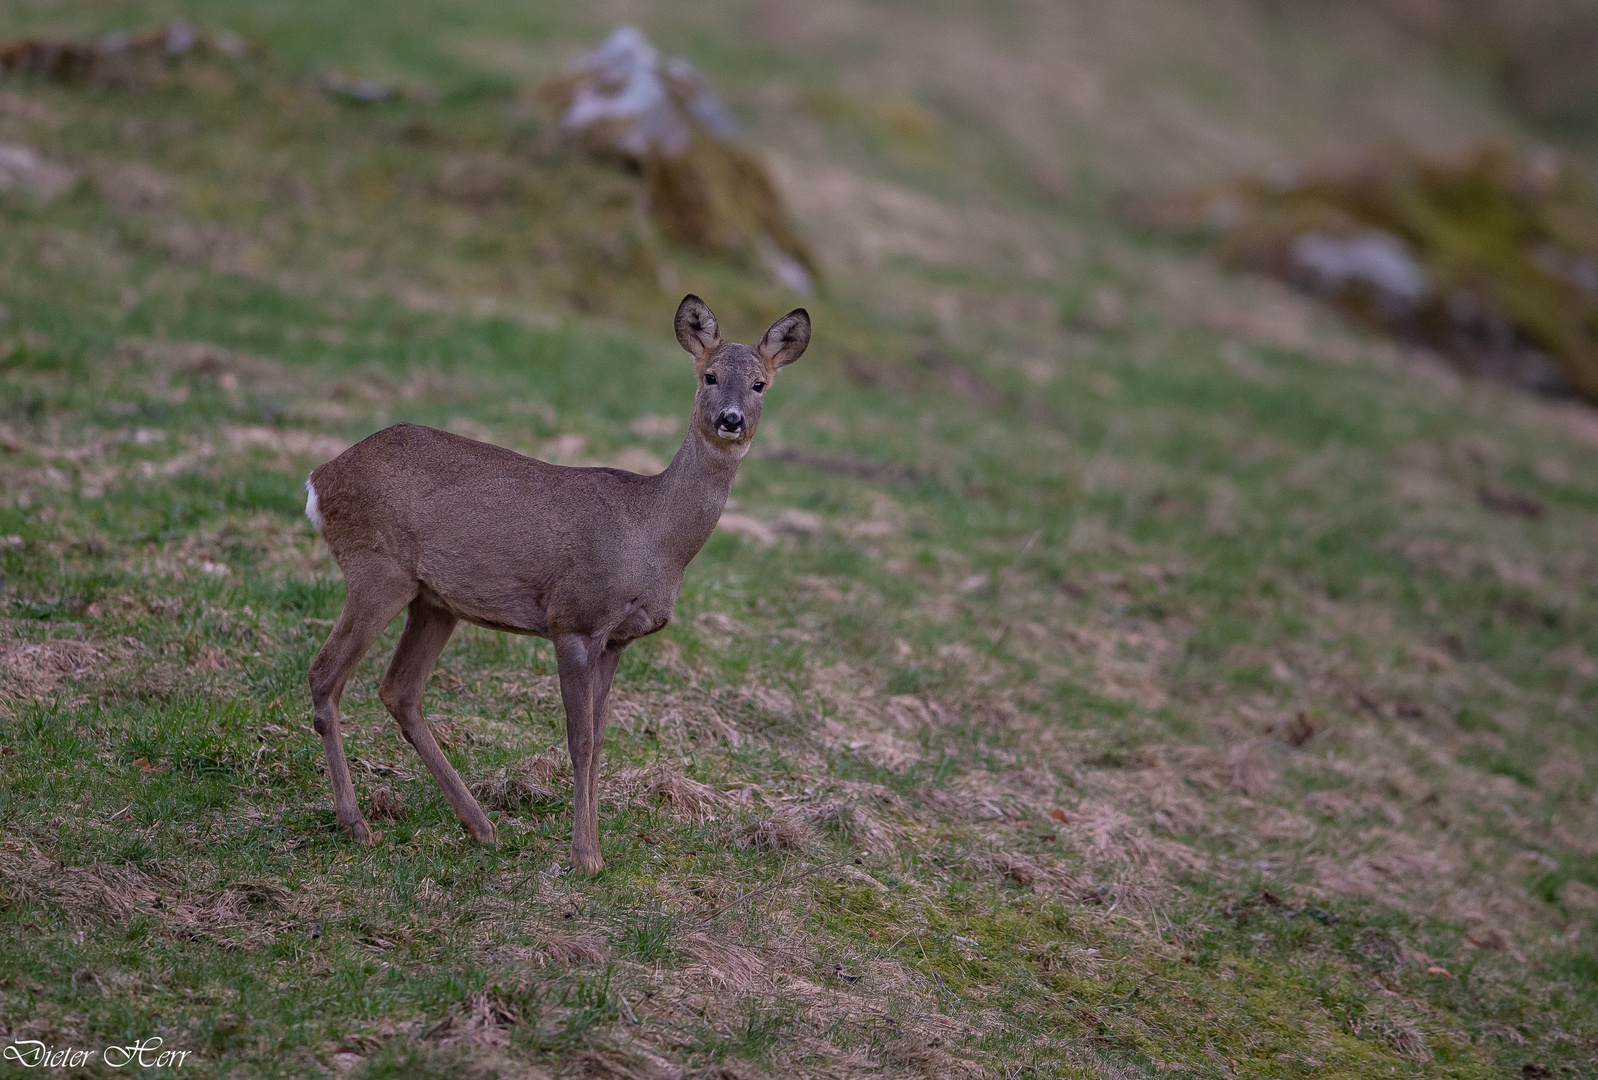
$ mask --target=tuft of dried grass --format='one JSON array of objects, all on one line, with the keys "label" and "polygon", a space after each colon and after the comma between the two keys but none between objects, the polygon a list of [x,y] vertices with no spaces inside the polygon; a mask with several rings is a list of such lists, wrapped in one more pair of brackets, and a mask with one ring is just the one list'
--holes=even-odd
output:
[{"label": "tuft of dried grass", "polygon": [[563,969],[588,964],[596,964],[604,961],[609,952],[603,942],[590,935],[564,935],[554,934],[545,939],[539,950],[544,956],[548,965]]},{"label": "tuft of dried grass", "polygon": [[770,974],[767,964],[751,950],[722,939],[718,939],[702,934],[692,934],[683,939],[681,948],[693,961],[684,968],[685,975],[702,979],[714,989],[728,989],[751,993],[768,988],[770,981]]},{"label": "tuft of dried grass", "polygon": [[80,678],[90,671],[99,657],[98,650],[83,641],[55,640],[37,643],[14,644],[0,650],[0,697],[26,699],[48,693],[67,678]]},{"label": "tuft of dried grass", "polygon": [[[572,1058],[570,1075],[591,1080],[682,1080],[684,1073],[680,1067],[637,1045],[584,1050]],[[695,1076],[721,1077],[722,1069],[709,1072],[695,1072]]]},{"label": "tuft of dried grass", "polygon": [[570,769],[558,747],[551,747],[541,753],[523,758],[509,766],[498,769],[487,778],[472,785],[472,794],[486,810],[513,811],[528,808],[543,800],[560,798],[552,784],[554,777]]},{"label": "tuft of dried grass", "polygon": [[899,695],[888,698],[883,712],[900,729],[913,732],[927,728],[947,724],[948,713],[939,702],[932,698],[912,695]]},{"label": "tuft of dried grass", "polygon": [[609,956],[608,947],[603,939],[589,932],[571,934],[539,927],[539,943],[531,945],[490,945],[483,953],[496,964],[508,962],[513,965],[538,969],[552,968],[560,970],[604,962]]},{"label": "tuft of dried grass", "polygon": [[1406,958],[1408,951],[1385,930],[1378,927],[1364,927],[1356,936],[1353,943],[1354,951],[1374,970],[1390,970],[1400,965]]},{"label": "tuft of dried grass", "polygon": [[902,831],[885,823],[880,817],[851,799],[819,799],[812,801],[808,798],[794,804],[801,810],[812,825],[835,831],[845,842],[856,845],[875,855],[890,855],[895,854]]},{"label": "tuft of dried grass", "polygon": [[454,1006],[445,1017],[422,1034],[422,1040],[446,1047],[462,1042],[483,1043],[492,1046],[506,1045],[508,1041],[504,1032],[522,1021],[522,1011],[514,993],[506,992],[501,986],[470,994]]},{"label": "tuft of dried grass", "polygon": [[126,917],[138,908],[152,904],[159,895],[153,878],[131,865],[116,866],[101,864],[87,866],[69,867],[60,872],[53,889],[56,901],[76,915],[121,918]]},{"label": "tuft of dried grass", "polygon": [[750,700],[763,712],[779,718],[788,718],[796,713],[796,705],[791,695],[780,688],[760,686],[756,686],[740,696],[739,700]]},{"label": "tuft of dried grass", "polygon": [[1230,784],[1231,790],[1246,796],[1254,796],[1267,790],[1272,782],[1269,766],[1259,747],[1251,743],[1238,754],[1231,763],[1232,770]]},{"label": "tuft of dried grass", "polygon": [[1082,837],[1097,855],[1107,860],[1144,865],[1150,861],[1152,856],[1151,844],[1132,819],[1112,804],[1094,801],[1083,805],[1078,813],[1065,812],[1062,823]]},{"label": "tuft of dried grass", "polygon": [[1389,1045],[1400,1057],[1413,1062],[1422,1063],[1429,1061],[1433,1056],[1424,1033],[1409,1019],[1386,1011],[1379,1011],[1372,1015],[1368,1014],[1354,1024],[1355,1034],[1378,1038]]},{"label": "tuft of dried grass", "polygon": [[372,791],[366,810],[366,815],[369,821],[380,821],[399,822],[406,816],[406,810],[402,797],[393,791],[390,784],[382,784]]},{"label": "tuft of dried grass", "polygon": [[1040,875],[1040,870],[1038,866],[1029,860],[1016,856],[1012,856],[1007,859],[1006,877],[1020,887],[1025,888],[1031,888],[1037,881]]},{"label": "tuft of dried grass", "polygon": [[1581,881],[1571,880],[1565,883],[1559,894],[1562,901],[1568,908],[1581,911],[1598,912],[1598,889]]},{"label": "tuft of dried grass", "polygon": [[173,905],[174,920],[183,925],[197,928],[230,925],[258,916],[263,912],[284,910],[287,906],[290,896],[289,890],[275,883],[261,880],[240,880],[229,887],[205,897],[196,903]]},{"label": "tuft of dried grass", "polygon": [[712,787],[694,780],[669,765],[661,764],[645,770],[628,770],[616,777],[619,789],[638,791],[640,800],[647,805],[657,805],[679,820],[701,823],[715,819],[716,813],[730,805],[729,797]]},{"label": "tuft of dried grass", "polygon": [[745,823],[734,831],[733,844],[741,849],[765,852],[772,851],[806,851],[814,849],[819,843],[819,837],[813,825],[796,811],[786,809]]},{"label": "tuft of dried grass", "polygon": [[469,1030],[480,1030],[492,1027],[511,1026],[519,1022],[521,1016],[519,1008],[505,996],[488,992],[470,994],[463,1004],[462,1012]]},{"label": "tuft of dried grass", "polygon": [[[730,616],[717,612],[703,612],[695,619],[695,626],[711,634],[726,637],[746,637],[753,634],[751,628],[746,624]],[[739,515],[723,515],[719,527],[727,528],[733,531],[741,531],[735,522],[729,525],[729,519],[748,520]]]},{"label": "tuft of dried grass", "polygon": [[152,915],[169,928],[200,930],[260,921],[266,914],[285,910],[290,906],[291,892],[275,882],[244,877],[215,892],[186,895],[181,881],[162,865],[144,869],[128,864],[116,865],[101,863],[61,867],[32,847],[19,851],[0,851],[0,901],[9,904],[27,903],[56,906],[72,918],[88,921],[121,921],[137,912]]},{"label": "tuft of dried grass", "polygon": [[115,921],[155,904],[160,896],[159,879],[130,864],[116,865],[98,863],[59,867],[35,848],[30,847],[20,851],[0,850],[0,896],[9,904],[30,903],[55,905],[74,918]]},{"label": "tuft of dried grass", "polygon": [[827,745],[848,750],[865,763],[901,775],[921,760],[921,749],[917,744],[884,730],[861,729],[845,725],[837,720],[829,718],[823,722],[820,733],[822,739]]},{"label": "tuft of dried grass", "polygon": [[1079,878],[1062,871],[1051,856],[1029,856],[1012,851],[990,849],[972,852],[965,860],[966,864],[979,875],[1014,887],[1059,895],[1080,895],[1089,885],[1091,878],[1085,877]]},{"label": "tuft of dried grass", "polygon": [[988,791],[976,791],[970,792],[933,789],[926,797],[926,803],[935,810],[953,819],[969,821],[1012,821],[1029,820],[1034,816],[1018,803],[1013,795]]}]

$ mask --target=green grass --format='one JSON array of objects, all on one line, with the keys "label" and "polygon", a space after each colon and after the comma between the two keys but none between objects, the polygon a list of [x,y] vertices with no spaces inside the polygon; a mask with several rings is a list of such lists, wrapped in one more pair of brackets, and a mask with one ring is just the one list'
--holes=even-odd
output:
[{"label": "green grass", "polygon": [[[193,4],[189,17],[259,35],[252,59],[182,66],[131,90],[5,83],[0,141],[28,143],[80,176],[53,200],[0,191],[0,600],[0,1038],[96,1048],[156,1036],[193,1054],[179,1076],[902,1076],[1474,1077],[1594,1073],[1598,598],[1591,555],[1598,473],[1592,414],[1439,373],[1284,296],[1116,225],[1093,193],[1150,152],[1092,132],[1080,184],[1063,196],[1023,179],[1046,135],[1005,92],[969,90],[955,65],[907,91],[898,74],[939,28],[1019,52],[1047,10],[890,12],[845,48],[771,34],[759,13],[711,5],[649,31],[712,70],[761,143],[867,192],[800,206],[830,273],[810,354],[782,376],[733,494],[737,511],[786,530],[769,545],[721,530],[690,568],[672,627],[626,653],[616,681],[601,818],[605,874],[588,882],[551,872],[569,852],[569,773],[556,768],[544,794],[495,800],[500,845],[473,846],[374,696],[397,626],[371,651],[345,697],[348,748],[363,801],[384,784],[403,808],[370,850],[337,832],[304,676],[343,600],[342,580],[301,514],[304,473],[347,443],[403,418],[574,461],[669,459],[690,402],[693,370],[668,333],[672,306],[692,288],[745,340],[794,303],[758,275],[663,248],[636,207],[637,179],[573,154],[519,85],[605,29],[526,5],[408,6],[401,12]],[[426,706],[467,782],[502,786],[564,735],[549,646],[465,627],[442,658]],[[1336,94],[1294,66],[1313,47],[1356,68],[1375,54],[1303,41],[1277,23],[1256,57],[1289,85],[1280,115],[1322,116]],[[1234,12],[1171,85],[1255,124],[1254,92],[1201,55],[1258,27]],[[323,98],[313,77],[331,68],[430,84],[438,94],[362,111]],[[11,5],[21,30],[139,25],[168,8]],[[1542,519],[1497,516],[1476,500],[1484,481],[1536,496]],[[499,178],[485,202],[450,187],[463,160]],[[882,468],[866,480],[803,463],[843,453]],[[1111,83],[1143,69],[1106,44]],[[1150,55],[1175,48],[1149,3]]]}]

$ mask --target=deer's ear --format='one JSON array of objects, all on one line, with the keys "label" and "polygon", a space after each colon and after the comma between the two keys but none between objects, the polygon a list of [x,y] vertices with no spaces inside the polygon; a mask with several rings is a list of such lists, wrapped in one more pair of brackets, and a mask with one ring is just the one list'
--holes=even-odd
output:
[{"label": "deer's ear", "polygon": [[787,314],[771,326],[762,339],[758,348],[759,355],[767,368],[773,372],[794,362],[804,353],[810,341],[811,326],[808,314],[802,307]]},{"label": "deer's ear", "polygon": [[676,313],[674,322],[676,337],[682,347],[697,361],[702,361],[721,341],[717,320],[707,305],[697,295],[689,294],[682,300]]}]

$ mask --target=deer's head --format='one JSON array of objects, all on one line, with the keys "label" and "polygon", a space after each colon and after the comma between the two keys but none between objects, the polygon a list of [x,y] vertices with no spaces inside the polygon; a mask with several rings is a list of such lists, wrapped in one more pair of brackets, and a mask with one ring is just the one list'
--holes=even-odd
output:
[{"label": "deer's head", "polygon": [[805,309],[796,309],[774,323],[755,347],[721,340],[716,318],[704,302],[691,294],[683,299],[674,318],[677,341],[694,358],[698,384],[691,427],[713,446],[721,447],[740,456],[747,450],[759,421],[765,394],[779,370],[798,359],[809,345],[810,321]]}]

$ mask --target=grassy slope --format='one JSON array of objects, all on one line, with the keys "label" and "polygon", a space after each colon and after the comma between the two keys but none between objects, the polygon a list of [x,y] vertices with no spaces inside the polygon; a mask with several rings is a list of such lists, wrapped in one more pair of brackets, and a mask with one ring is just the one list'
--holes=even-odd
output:
[{"label": "grassy slope", "polygon": [[[679,292],[702,292],[734,335],[750,336],[791,301],[744,274],[659,250],[624,178],[568,159],[517,86],[605,28],[525,6],[185,6],[194,19],[262,34],[271,59],[190,71],[134,94],[7,86],[0,139],[33,144],[83,177],[51,202],[1,194],[5,455],[5,711],[0,722],[0,1023],[8,1036],[84,1046],[158,1033],[201,1059],[183,1075],[434,1075],[444,1066],[500,1075],[725,1075],[1498,1076],[1530,1064],[1581,1076],[1598,1060],[1595,572],[1598,424],[1589,412],[1468,383],[1349,333],[1291,297],[1126,233],[1102,216],[1101,192],[1134,178],[1196,177],[1376,128],[1441,141],[1509,123],[1378,34],[1346,52],[1238,6],[1149,3],[1098,12],[996,7],[976,26],[957,10],[705,5],[648,30],[717,73],[775,162],[834,276],[811,353],[779,383],[759,441],[896,465],[867,480],[754,456],[734,492],[739,513],[783,526],[775,543],[719,532],[690,571],[674,626],[628,653],[617,681],[598,882],[548,875],[566,849],[563,780],[514,785],[562,729],[548,646],[464,629],[444,657],[429,702],[465,775],[495,790],[503,843],[492,852],[469,845],[373,695],[391,631],[345,698],[362,797],[385,783],[407,808],[377,850],[357,850],[335,832],[302,679],[343,588],[299,513],[303,472],[342,444],[402,417],[573,460],[666,459],[687,403],[691,370],[664,330]],[[320,99],[308,77],[330,67],[432,83],[438,100],[353,112]],[[8,24],[101,30],[101,8],[11,5]],[[1482,484],[1534,495],[1548,510],[1539,521],[1492,513],[1477,498]],[[113,17],[133,26],[171,9],[125,5]]]}]

